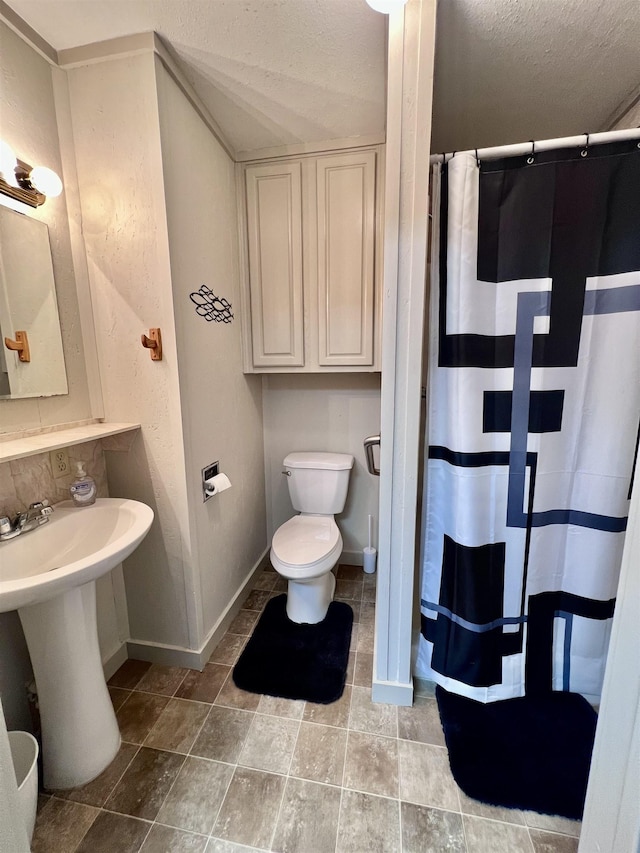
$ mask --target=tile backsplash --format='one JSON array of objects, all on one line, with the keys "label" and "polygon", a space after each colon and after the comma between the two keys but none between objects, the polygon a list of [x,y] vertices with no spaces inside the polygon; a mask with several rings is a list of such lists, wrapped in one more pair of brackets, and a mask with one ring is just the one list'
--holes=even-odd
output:
[{"label": "tile backsplash", "polygon": [[69,498],[69,487],[75,478],[76,462],[83,461],[86,472],[96,481],[98,497],[108,497],[108,491],[106,470],[102,444],[100,440],[74,445],[67,448],[70,466],[70,474],[54,479],[49,452],[34,455],[0,464],[0,515],[13,515],[27,508],[30,503],[47,498],[52,505]]}]

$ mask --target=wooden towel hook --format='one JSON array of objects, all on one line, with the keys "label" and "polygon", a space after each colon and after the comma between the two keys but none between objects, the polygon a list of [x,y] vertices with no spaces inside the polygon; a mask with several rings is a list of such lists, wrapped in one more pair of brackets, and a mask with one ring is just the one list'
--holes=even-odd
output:
[{"label": "wooden towel hook", "polygon": [[143,333],[141,336],[141,340],[142,346],[150,350],[150,355],[152,360],[158,361],[162,360],[162,347],[161,332],[160,328],[149,328],[149,336]]},{"label": "wooden towel hook", "polygon": [[20,362],[30,362],[30,352],[27,333],[26,331],[15,331],[15,340],[8,337],[4,337],[4,342],[7,349],[18,352]]}]

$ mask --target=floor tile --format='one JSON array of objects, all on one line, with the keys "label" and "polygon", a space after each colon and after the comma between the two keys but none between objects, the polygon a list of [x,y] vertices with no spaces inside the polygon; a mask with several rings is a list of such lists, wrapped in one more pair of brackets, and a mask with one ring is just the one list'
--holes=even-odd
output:
[{"label": "floor tile", "polygon": [[450,771],[447,750],[433,745],[401,740],[398,741],[400,788],[400,799],[417,804],[453,811],[459,811],[459,803],[456,784]]},{"label": "floor tile", "polygon": [[181,698],[204,702],[213,703],[230,672],[229,666],[214,663],[206,664],[202,673],[195,670],[189,671],[176,693],[176,698]]},{"label": "floor tile", "polygon": [[376,594],[376,574],[364,575],[363,582],[362,600],[365,601],[375,602]]},{"label": "floor tile", "polygon": [[[116,850],[120,853],[138,853],[142,843],[151,828],[151,824],[135,818],[103,811],[98,816],[78,847],[75,853],[112,853]],[[60,848],[54,847],[49,852],[61,853]]]},{"label": "floor tile", "polygon": [[399,805],[398,801],[374,796],[344,789],[342,796],[336,853],[390,853],[397,853],[401,849]]},{"label": "floor tile", "polygon": [[321,724],[342,727],[346,727],[348,723],[352,688],[350,685],[346,685],[343,694],[340,699],[335,702],[328,704],[318,704],[307,702],[303,714],[303,720],[309,722],[315,722]]},{"label": "floor tile", "polygon": [[122,738],[126,742],[139,744],[143,742],[157,721],[168,702],[168,697],[153,694],[138,692],[132,692],[129,697],[116,713],[116,715]]},{"label": "floor tile", "polygon": [[85,785],[60,793],[62,798],[92,806],[102,807],[131,762],[138,750],[138,745],[122,743],[117,755],[108,767],[97,778]]},{"label": "floor tile", "polygon": [[151,666],[150,662],[128,659],[122,665],[106,683],[110,686],[127,689],[134,689],[140,680]]},{"label": "floor tile", "polygon": [[335,596],[340,599],[345,600],[351,599],[360,600],[362,596],[363,583],[361,578],[354,580],[349,580],[338,578],[336,585]]},{"label": "floor tile", "polygon": [[132,762],[106,803],[105,809],[149,820],[154,820],[184,761],[184,755],[142,747]]},{"label": "floor tile", "polygon": [[372,601],[362,601],[361,606],[361,614],[360,621],[365,624],[373,625],[375,621],[375,603]]},{"label": "floor tile", "polygon": [[288,580],[284,577],[277,575],[273,588],[273,592],[281,593],[286,592],[288,588]]},{"label": "floor tile", "polygon": [[298,720],[302,718],[305,704],[304,700],[295,700],[287,699],[265,695],[261,695],[257,709],[257,713],[290,718]]},{"label": "floor tile", "polygon": [[271,591],[275,583],[277,575],[273,572],[263,572],[256,580],[253,586],[253,590],[264,590]]},{"label": "floor tile", "polygon": [[259,617],[259,613],[253,611],[241,609],[230,625],[228,631],[231,633],[242,635],[250,635]]},{"label": "floor tile", "polygon": [[343,787],[383,796],[398,797],[398,752],[396,740],[371,734],[350,731],[348,734]]},{"label": "floor tile", "polygon": [[465,815],[463,817],[468,853],[533,853],[533,848],[527,828],[499,822]]},{"label": "floor tile", "polygon": [[356,663],[356,658],[357,656],[355,651],[350,651],[348,657],[347,670],[345,679],[345,683],[349,685],[353,685],[354,679],[354,674]]},{"label": "floor tile", "polygon": [[184,678],[190,670],[185,668],[152,664],[138,684],[136,690],[170,696],[174,694]]},{"label": "floor tile", "polygon": [[349,720],[349,729],[397,738],[397,706],[380,703],[372,703],[371,698],[371,689],[362,687],[354,686],[352,690],[352,696]]},{"label": "floor tile", "polygon": [[398,707],[398,732],[401,739],[423,742],[445,747],[445,741],[436,700],[416,697],[413,707]]},{"label": "floor tile", "polygon": [[466,853],[466,849],[462,817],[456,813],[408,803],[401,802],[402,848],[403,853],[452,853]]},{"label": "floor tile", "polygon": [[255,711],[259,704],[261,695],[238,689],[233,681],[232,673],[230,671],[228,676],[215,700],[215,704],[251,711]]},{"label": "floor tile", "polygon": [[228,788],[234,769],[231,765],[189,756],[181,769],[173,785],[156,818],[159,823],[194,832],[208,835],[212,828]]},{"label": "floor tile", "polygon": [[210,759],[232,763],[236,763],[243,746],[254,716],[252,712],[213,706],[191,750],[191,754]]},{"label": "floor tile", "polygon": [[358,580],[362,581],[363,574],[363,570],[362,566],[355,566],[344,564],[340,564],[337,568],[337,578],[340,579],[354,581]]},{"label": "floor tile", "polygon": [[354,673],[353,684],[362,687],[371,688],[373,675],[373,653],[361,652],[357,654]]},{"label": "floor tile", "polygon": [[247,640],[247,636],[229,633],[226,633],[222,638],[219,644],[213,651],[208,663],[218,663],[232,666],[236,663],[243,648]]},{"label": "floor tile", "polygon": [[374,645],[374,625],[366,623],[361,620],[358,626],[358,632],[356,648],[359,654],[360,652],[373,653]]},{"label": "floor tile", "polygon": [[261,612],[269,599],[269,591],[253,589],[249,595],[243,603],[243,610],[257,611]]},{"label": "floor tile", "polygon": [[535,853],[578,853],[579,838],[547,832],[534,829],[530,829],[529,832]]},{"label": "floor tile", "polygon": [[263,853],[256,848],[217,838],[210,838],[205,853]]},{"label": "floor tile", "polygon": [[460,789],[458,789],[462,813],[465,814],[521,825],[525,824],[524,816],[522,812],[516,809],[511,809],[485,804],[469,797]]},{"label": "floor tile", "polygon": [[287,782],[271,850],[284,853],[334,853],[335,849],[341,796],[340,789],[302,780],[289,778]]},{"label": "floor tile", "polygon": [[154,824],[151,829],[139,853],[204,853],[207,844],[208,838],[202,835],[197,835],[170,827]]},{"label": "floor tile", "polygon": [[32,842],[32,853],[73,853],[94,821],[100,813],[98,809],[89,806],[52,797],[42,810],[38,813]]},{"label": "floor tile", "polygon": [[212,832],[213,836],[249,846],[268,848],[275,825],[285,785],[285,777],[246,768],[237,767]]},{"label": "floor tile", "polygon": [[256,714],[253,720],[242,750],[238,759],[238,764],[256,769],[287,774],[300,725],[299,721]]},{"label": "floor tile", "polygon": [[117,711],[130,695],[131,691],[116,687],[108,686],[109,693],[114,710]]},{"label": "floor tile", "polygon": [[526,824],[530,827],[537,829],[555,832],[575,837],[579,837],[581,828],[581,822],[562,817],[542,814],[530,811],[524,811],[523,813]]},{"label": "floor tile", "polygon": [[170,699],[144,743],[147,747],[185,753],[189,752],[211,708],[209,704],[180,699]]},{"label": "floor tile", "polygon": [[303,722],[300,728],[289,773],[293,776],[305,779],[340,786],[342,782],[346,750],[347,732],[343,729]]}]

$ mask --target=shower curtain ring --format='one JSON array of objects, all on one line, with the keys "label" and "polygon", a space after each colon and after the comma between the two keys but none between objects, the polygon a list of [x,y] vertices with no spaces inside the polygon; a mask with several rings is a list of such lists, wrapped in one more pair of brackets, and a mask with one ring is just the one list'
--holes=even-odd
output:
[{"label": "shower curtain ring", "polygon": [[581,157],[585,157],[588,155],[589,143],[589,133],[585,133],[586,139],[585,147],[581,150]]},{"label": "shower curtain ring", "polygon": [[527,159],[527,163],[529,164],[533,164],[535,160],[535,142],[532,138],[530,141],[532,145],[531,153]]},{"label": "shower curtain ring", "polygon": [[475,152],[475,157],[478,169],[479,167],[480,169],[480,160],[478,154],[478,150],[476,147]]}]

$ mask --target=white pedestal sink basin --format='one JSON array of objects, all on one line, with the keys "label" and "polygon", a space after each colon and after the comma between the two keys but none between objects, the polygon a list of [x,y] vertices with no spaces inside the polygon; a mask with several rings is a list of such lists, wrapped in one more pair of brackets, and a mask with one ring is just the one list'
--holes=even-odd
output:
[{"label": "white pedestal sink basin", "polygon": [[76,507],[69,501],[57,505],[48,522],[35,530],[0,544],[0,612],[18,609],[36,679],[42,728],[44,783],[46,788],[69,788],[84,784],[99,775],[115,757],[120,744],[120,735],[104,678],[98,643],[95,603],[95,580],[112,569],[135,550],[150,528],[154,515],[149,506],[132,500],[105,497],[90,507]]}]

